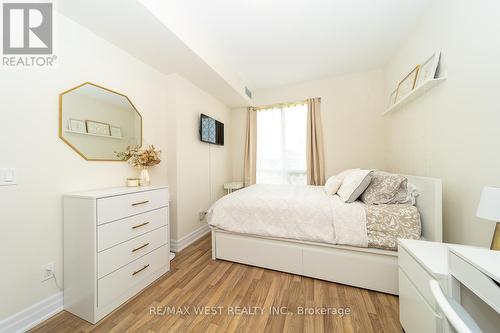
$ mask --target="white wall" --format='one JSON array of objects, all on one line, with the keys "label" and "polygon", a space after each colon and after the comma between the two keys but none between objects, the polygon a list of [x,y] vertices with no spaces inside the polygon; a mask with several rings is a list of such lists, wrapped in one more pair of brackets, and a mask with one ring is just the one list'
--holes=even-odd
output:
[{"label": "white wall", "polygon": [[[0,319],[7,317],[57,292],[57,288],[53,280],[41,282],[41,265],[55,261],[57,282],[62,285],[62,194],[87,189],[122,186],[127,177],[137,176],[138,172],[125,163],[115,162],[87,162],[58,138],[58,94],[83,82],[90,81],[127,95],[143,116],[144,144],[154,144],[163,151],[163,162],[150,170],[153,184],[169,184],[173,193],[172,209],[175,215],[179,206],[179,227],[174,220],[172,238],[190,233],[200,224],[193,219],[193,208],[205,210],[210,202],[209,176],[207,171],[209,147],[198,140],[198,116],[201,111],[225,121],[229,120],[227,107],[177,75],[164,75],[61,15],[54,13],[57,20],[57,67],[52,69],[0,69],[0,112],[4,119],[0,123],[1,152],[0,165],[16,167],[18,172],[18,186],[0,187],[0,262],[2,274],[0,278]],[[221,194],[222,184],[230,173],[228,147],[213,148],[212,161],[213,199]],[[185,126],[179,130],[175,126]]]},{"label": "white wall", "polygon": [[224,146],[210,145],[199,140],[199,126],[200,112],[210,116],[224,123],[226,131],[230,126],[229,120],[230,116],[229,108],[182,77],[175,75],[175,122],[176,132],[169,135],[170,144],[175,144],[175,164],[169,172],[169,178],[175,185],[176,206],[171,218],[173,225],[171,237],[176,240],[180,240],[187,235],[205,225],[205,221],[199,221],[199,213],[207,210],[212,203],[224,194],[223,183],[230,180],[231,168],[229,152],[229,142]]},{"label": "white wall", "polygon": [[[498,37],[500,5],[499,1],[484,1],[478,2],[463,0],[435,0],[413,32],[386,67],[386,98],[396,85],[397,81],[416,64],[424,60],[438,48],[442,51],[442,68],[447,80],[411,104],[390,116],[384,117],[386,128],[386,149],[387,165],[390,171],[443,178],[443,203],[444,237],[447,242],[486,246],[490,244],[494,223],[475,218],[475,214],[481,190],[484,185],[500,186],[499,124],[500,120],[498,97],[498,74],[500,70],[500,41]],[[464,305],[485,332],[497,332],[500,325],[500,316],[465,288],[461,296]]]},{"label": "white wall", "polygon": [[[276,88],[255,91],[253,104],[257,106],[277,103],[298,101],[313,97],[322,97],[321,107],[325,150],[325,169],[327,177],[345,169],[354,167],[377,168],[384,168],[383,125],[381,115],[383,111],[384,91],[384,78],[382,69],[368,72],[336,77]],[[243,180],[243,152],[246,120],[245,109],[234,109],[232,117],[232,127],[230,135],[232,145],[233,176],[234,180]]]},{"label": "white wall", "polygon": [[[0,111],[4,120],[0,122],[0,134],[2,138],[0,165],[16,167],[18,172],[18,186],[0,187],[1,216],[0,233],[2,274],[0,285],[2,300],[0,304],[0,319],[10,315],[56,292],[57,288],[53,280],[41,282],[41,265],[55,261],[57,281],[62,285],[62,216],[61,195],[66,192],[123,185],[127,177],[134,176],[137,172],[125,163],[109,162],[87,162],[58,138],[58,94],[83,82],[91,81],[129,96],[143,116],[144,126],[144,141],[155,144],[165,151],[166,135],[168,128],[164,113],[170,103],[164,93],[171,85],[169,78],[159,73],[62,16],[55,13],[58,25],[58,64],[55,69],[3,69],[0,75]],[[162,163],[151,171],[153,183],[167,183],[166,164]]]},{"label": "white wall", "polygon": [[442,49],[442,68],[448,79],[424,96],[393,115],[384,117],[387,131],[386,142],[387,165],[390,170],[405,173],[443,178],[444,220],[444,239],[449,242],[489,246],[494,224],[474,217],[481,190],[484,185],[500,186],[500,159],[498,142],[500,117],[498,98],[498,74],[500,70],[500,41],[497,36],[500,26],[498,19],[500,3],[496,1],[482,1],[480,6],[470,1],[439,0],[432,3],[429,9],[406,42],[386,67],[386,97],[400,78],[416,64],[424,60],[436,49]]}]

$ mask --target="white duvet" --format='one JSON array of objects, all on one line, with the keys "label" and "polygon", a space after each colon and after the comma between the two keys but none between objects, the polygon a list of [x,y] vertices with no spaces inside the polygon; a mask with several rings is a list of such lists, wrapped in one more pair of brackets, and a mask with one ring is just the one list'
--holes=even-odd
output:
[{"label": "white duvet", "polygon": [[362,204],[357,202],[349,204],[343,203],[337,195],[330,196],[325,193],[323,186],[273,185],[253,185],[225,196],[215,202],[209,210],[207,216],[209,224],[213,227],[233,232],[262,236],[294,239],[307,241],[367,247],[368,243],[366,228],[366,214]]}]

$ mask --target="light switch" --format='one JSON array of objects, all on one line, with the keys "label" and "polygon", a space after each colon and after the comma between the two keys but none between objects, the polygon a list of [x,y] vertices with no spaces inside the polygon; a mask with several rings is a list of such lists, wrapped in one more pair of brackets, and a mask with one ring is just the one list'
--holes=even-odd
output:
[{"label": "light switch", "polygon": [[0,186],[15,185],[17,184],[16,169],[14,168],[9,167],[7,168],[0,168]]}]

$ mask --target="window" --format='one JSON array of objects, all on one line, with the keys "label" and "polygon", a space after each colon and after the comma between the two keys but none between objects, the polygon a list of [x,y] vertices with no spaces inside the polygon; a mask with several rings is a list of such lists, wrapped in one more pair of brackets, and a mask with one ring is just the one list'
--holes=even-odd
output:
[{"label": "window", "polygon": [[307,182],[306,163],[306,139],[307,117],[307,104],[297,104],[295,105],[271,108],[261,110],[257,112],[257,161],[256,180],[258,184],[292,184],[305,185]]}]

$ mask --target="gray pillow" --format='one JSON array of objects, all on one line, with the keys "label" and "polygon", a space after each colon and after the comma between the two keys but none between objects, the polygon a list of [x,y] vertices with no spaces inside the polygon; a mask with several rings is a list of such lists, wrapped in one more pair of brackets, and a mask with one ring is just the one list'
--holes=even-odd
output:
[{"label": "gray pillow", "polygon": [[400,201],[405,199],[407,195],[407,178],[403,176],[382,171],[373,171],[371,182],[361,196],[360,200],[367,204],[371,205],[382,204],[399,203]]}]

